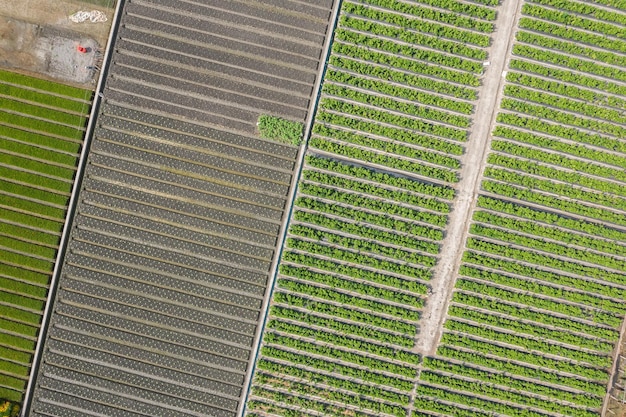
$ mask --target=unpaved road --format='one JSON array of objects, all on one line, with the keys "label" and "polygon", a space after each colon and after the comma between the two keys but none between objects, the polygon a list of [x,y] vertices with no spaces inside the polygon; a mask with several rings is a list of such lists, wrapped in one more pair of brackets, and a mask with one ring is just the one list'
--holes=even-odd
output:
[{"label": "unpaved road", "polygon": [[483,76],[483,85],[479,99],[476,104],[472,130],[469,137],[462,163],[461,179],[457,186],[457,196],[453,204],[447,229],[447,234],[442,244],[439,263],[435,269],[431,285],[432,292],[427,301],[419,325],[420,331],[413,351],[425,355],[434,355],[443,330],[443,325],[453,291],[468,233],[470,223],[480,186],[480,179],[484,169],[491,131],[500,102],[504,80],[502,75],[505,68],[514,38],[513,28],[517,25],[522,4],[522,0],[510,0],[497,10],[496,30],[493,36],[494,42],[489,52],[490,63]]}]

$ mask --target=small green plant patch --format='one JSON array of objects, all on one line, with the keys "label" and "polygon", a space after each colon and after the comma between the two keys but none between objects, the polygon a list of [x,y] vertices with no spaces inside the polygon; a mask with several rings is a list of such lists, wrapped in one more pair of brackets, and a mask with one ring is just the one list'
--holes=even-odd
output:
[{"label": "small green plant patch", "polygon": [[264,138],[290,144],[297,146],[301,144],[303,137],[303,123],[291,121],[276,116],[266,115],[261,115],[258,120],[257,125],[260,136]]},{"label": "small green plant patch", "polygon": [[20,171],[6,167],[0,166],[0,178],[10,178],[16,182],[35,185],[42,188],[46,188],[56,194],[64,194],[68,198],[70,193],[72,184],[66,181],[58,180],[46,177],[36,174],[28,172]]},{"label": "small green plant patch", "polygon": [[[0,317],[22,322],[29,323],[35,326],[39,326],[41,319],[41,315],[34,313],[3,305],[0,305]],[[31,355],[25,354],[25,359],[13,359],[11,360],[28,361]],[[4,355],[3,348],[0,348],[0,357],[8,357]]]},{"label": "small green plant patch", "polygon": [[39,243],[50,246],[56,246],[59,242],[59,236],[55,234],[42,232],[42,231],[35,230],[17,225],[9,224],[3,224],[0,232],[0,236],[8,237],[12,236],[33,242]]}]

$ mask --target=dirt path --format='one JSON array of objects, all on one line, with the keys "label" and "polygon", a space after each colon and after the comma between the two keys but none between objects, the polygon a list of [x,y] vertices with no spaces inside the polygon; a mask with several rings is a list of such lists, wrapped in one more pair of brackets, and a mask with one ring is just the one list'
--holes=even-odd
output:
[{"label": "dirt path", "polygon": [[439,262],[435,270],[431,284],[432,291],[426,304],[419,326],[420,330],[414,351],[424,355],[433,355],[442,333],[442,327],[450,301],[467,236],[472,213],[480,186],[480,179],[486,159],[490,135],[501,97],[502,87],[504,80],[502,76],[514,38],[513,30],[519,17],[522,0],[510,0],[498,10],[498,17],[496,21],[496,31],[493,35],[494,42],[489,53],[490,64],[486,69],[483,79],[483,85],[473,120],[473,127],[469,137],[461,171],[461,180],[457,185],[458,195],[454,202],[447,229],[447,234],[442,244]]}]

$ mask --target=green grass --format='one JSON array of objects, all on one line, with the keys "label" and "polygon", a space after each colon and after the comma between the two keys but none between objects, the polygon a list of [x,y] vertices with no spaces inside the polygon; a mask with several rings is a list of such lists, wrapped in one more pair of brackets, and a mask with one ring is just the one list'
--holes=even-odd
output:
[{"label": "green grass", "polygon": [[[0,387],[0,398],[1,398],[17,403],[21,403],[22,399],[22,395],[21,390],[18,392],[14,391],[4,388]],[[11,412],[7,411],[7,414],[0,414],[0,416],[5,417],[17,417],[19,413]],[[25,383],[24,386],[25,389]]]},{"label": "green grass", "polygon": [[35,348],[36,342],[32,340],[27,339],[23,337],[15,336],[5,333],[4,334],[0,328],[0,344],[12,346],[18,349],[26,350],[31,351]]},{"label": "green grass", "polygon": [[4,277],[0,277],[0,287],[9,291],[17,292],[35,298],[45,298],[47,295],[47,288],[42,286],[34,285],[27,283]]},{"label": "green grass", "polygon": [[35,199],[45,202],[65,206],[69,200],[69,196],[59,194],[48,191],[40,190],[28,185],[17,184],[10,182],[0,180],[0,191],[1,191]]},{"label": "green grass", "polygon": [[25,169],[46,174],[52,176],[69,180],[74,179],[75,170],[73,169],[65,168],[54,166],[41,162],[18,156],[6,154],[0,151],[0,163],[3,164],[16,166]]},{"label": "green grass", "polygon": [[[0,317],[26,322],[38,327],[41,322],[41,315],[3,305],[0,305]],[[0,357],[8,357],[3,355],[2,349],[0,346]]]},{"label": "green grass", "polygon": [[21,267],[13,266],[0,262],[0,274],[5,277],[17,278],[26,281],[34,283],[32,284],[48,285],[50,277],[50,273],[45,273],[32,271]]},{"label": "green grass", "polygon": [[23,265],[23,266],[38,270],[44,272],[52,272],[53,266],[53,262],[34,258],[16,253],[10,252],[1,248],[0,249],[0,258],[3,263]]},{"label": "green grass", "polygon": [[9,110],[20,113],[49,120],[56,123],[65,124],[79,128],[84,127],[86,123],[86,117],[72,114],[36,105],[8,99],[3,99],[0,103],[0,109]]},{"label": "green grass", "polygon": [[9,347],[4,346],[0,346],[0,357],[10,360],[26,364],[30,363],[32,357],[31,353],[22,352]]},{"label": "green grass", "polygon": [[69,195],[71,191],[72,184],[68,182],[50,178],[28,172],[20,171],[6,167],[0,166],[0,178],[10,178],[16,181],[36,185],[40,187],[46,188],[58,193],[65,193]]},{"label": "green grass", "polygon": [[14,238],[4,236],[0,236],[0,247],[6,247],[11,248],[15,250],[50,259],[54,259],[56,254],[56,249],[54,249],[39,245],[22,241]]},{"label": "green grass", "polygon": [[82,113],[86,113],[89,108],[89,104],[84,102],[77,101],[70,99],[30,90],[6,84],[0,83],[0,94],[2,94],[29,101],[51,106],[73,112]]},{"label": "green grass", "polygon": [[0,194],[0,198],[3,204],[18,208],[29,212],[35,214],[39,214],[52,217],[57,218],[63,221],[65,213],[65,209],[60,209],[52,207],[42,204],[21,199],[16,197],[12,197]]},{"label": "green grass", "polygon": [[0,208],[0,219],[38,228],[50,231],[51,232],[57,233],[61,231],[63,226],[64,218],[59,217],[57,221],[50,220],[18,212],[10,209]]},{"label": "green grass", "polygon": [[8,71],[0,70],[0,80],[1,80],[15,84],[19,84],[28,86],[37,89],[74,98],[86,100],[90,100],[93,93],[92,91],[69,86],[45,80],[24,75]]},{"label": "green grass", "polygon": [[43,202],[65,206],[69,200],[69,196],[59,194],[48,191],[40,190],[28,185],[17,184],[10,182],[0,180],[0,191],[2,191],[30,198],[36,199]]},{"label": "green grass", "polygon": [[[76,128],[61,125],[54,123],[41,120],[38,120],[28,117],[0,111],[0,124],[8,124],[17,126],[37,132],[55,135],[70,139],[74,139],[79,140],[83,138],[84,132]],[[1,129],[0,134],[2,134]]]},{"label": "green grass", "polygon": [[8,140],[0,141],[0,149],[29,156],[33,158],[42,159],[52,162],[68,166],[69,167],[75,167],[77,160],[77,155],[70,155],[53,151],[28,144]]},{"label": "green grass", "polygon": [[0,125],[0,135],[17,140],[31,143],[75,154],[80,153],[81,144],[79,143],[68,140],[64,140],[54,137],[32,133],[25,130],[14,128],[7,126]]},{"label": "green grass", "polygon": [[[29,337],[37,337],[38,331],[38,326],[33,326],[17,322],[3,318],[0,318],[0,331],[4,330],[16,333],[22,334]],[[0,364],[0,369],[3,369],[1,365]]]},{"label": "green grass", "polygon": [[60,237],[56,235],[30,229],[17,225],[2,223],[2,219],[0,219],[0,235],[13,236],[37,242],[43,244],[56,246],[59,243]]}]

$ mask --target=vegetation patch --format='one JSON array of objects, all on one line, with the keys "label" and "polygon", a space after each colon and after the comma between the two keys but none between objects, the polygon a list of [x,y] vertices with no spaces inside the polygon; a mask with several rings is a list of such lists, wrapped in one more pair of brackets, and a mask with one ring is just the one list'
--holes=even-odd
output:
[{"label": "vegetation patch", "polygon": [[291,121],[276,116],[266,115],[260,115],[257,124],[260,136],[264,138],[290,144],[297,146],[301,144],[303,137],[303,123]]}]

